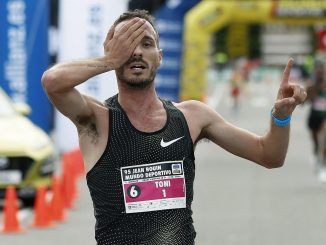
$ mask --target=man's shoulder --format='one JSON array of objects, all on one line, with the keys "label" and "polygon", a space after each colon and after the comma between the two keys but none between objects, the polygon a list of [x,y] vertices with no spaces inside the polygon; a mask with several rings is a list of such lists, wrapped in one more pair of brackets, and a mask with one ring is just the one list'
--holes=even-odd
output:
[{"label": "man's shoulder", "polygon": [[176,103],[175,106],[184,113],[189,120],[193,120],[197,122],[200,125],[204,127],[206,125],[220,117],[220,115],[216,112],[214,108],[211,107],[205,103],[201,101],[195,100],[189,100],[178,103]]},{"label": "man's shoulder", "polygon": [[193,111],[193,112],[199,110],[205,109],[205,108],[209,106],[207,105],[203,102],[196,100],[188,100],[177,103],[173,103],[178,109],[182,110]]},{"label": "man's shoulder", "polygon": [[205,125],[208,120],[212,110],[208,105],[203,102],[196,100],[189,100],[174,104],[185,116],[188,122],[191,121],[195,121],[200,125]]}]

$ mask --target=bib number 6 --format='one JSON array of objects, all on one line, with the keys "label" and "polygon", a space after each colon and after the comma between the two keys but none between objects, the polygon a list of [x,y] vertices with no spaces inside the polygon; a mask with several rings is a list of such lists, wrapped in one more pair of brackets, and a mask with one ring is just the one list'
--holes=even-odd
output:
[{"label": "bib number 6", "polygon": [[132,198],[136,198],[140,196],[141,192],[140,188],[136,185],[131,185],[127,190],[127,192],[128,196]]}]

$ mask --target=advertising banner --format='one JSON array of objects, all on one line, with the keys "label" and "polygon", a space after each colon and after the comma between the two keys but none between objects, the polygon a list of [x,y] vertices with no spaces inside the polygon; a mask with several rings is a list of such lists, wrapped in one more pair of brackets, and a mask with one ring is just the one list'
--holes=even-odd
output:
[{"label": "advertising banner", "polygon": [[180,73],[182,61],[183,47],[183,20],[186,12],[199,2],[199,0],[180,1],[170,0],[165,3],[162,8],[157,11],[155,15],[156,23],[160,38],[160,47],[163,51],[163,60],[156,77],[156,86],[158,94],[160,97],[174,101],[179,101],[180,81]]},{"label": "advertising banner", "polygon": [[[104,55],[103,44],[107,33],[114,20],[127,9],[127,0],[120,1],[100,0],[71,0],[67,1],[61,0],[59,6],[59,41],[58,60],[59,62],[79,59],[83,59],[99,57]],[[115,73],[111,71],[93,78],[81,85],[77,87],[80,92],[95,97],[98,101],[103,101],[107,98],[117,93],[117,87]],[[78,146],[78,139],[75,126],[69,120],[60,113],[56,111],[55,120],[55,141],[60,151],[70,150]],[[78,6],[78,11],[75,10]]]},{"label": "advertising banner", "polygon": [[52,126],[52,108],[42,88],[41,81],[41,77],[43,73],[49,65],[48,44],[48,32],[49,4],[49,0],[0,0],[0,28],[1,32],[0,39],[0,85],[16,103],[25,103],[29,105],[32,110],[29,116],[32,121],[49,133]]}]

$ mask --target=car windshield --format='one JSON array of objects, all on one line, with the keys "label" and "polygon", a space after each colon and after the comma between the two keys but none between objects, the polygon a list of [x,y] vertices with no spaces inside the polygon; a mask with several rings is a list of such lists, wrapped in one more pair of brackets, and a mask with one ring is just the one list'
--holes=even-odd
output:
[{"label": "car windshield", "polygon": [[3,117],[7,117],[15,115],[16,113],[13,107],[8,99],[3,93],[0,89],[0,118]]}]

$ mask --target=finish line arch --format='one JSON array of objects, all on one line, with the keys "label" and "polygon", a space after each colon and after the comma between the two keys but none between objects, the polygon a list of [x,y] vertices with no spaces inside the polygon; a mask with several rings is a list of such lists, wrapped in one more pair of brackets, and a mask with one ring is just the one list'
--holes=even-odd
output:
[{"label": "finish line arch", "polygon": [[208,59],[210,44],[210,38],[212,34],[228,24],[235,23],[276,23],[300,25],[310,25],[320,23],[326,23],[326,1],[311,0],[309,1],[282,0],[278,1],[271,0],[259,1],[237,1],[233,0],[225,1],[221,1],[203,0],[187,13],[185,18],[184,35],[184,44],[183,63],[181,75],[181,92],[180,96],[181,100],[193,99],[200,100],[205,99],[206,85],[205,75],[208,67]]}]

